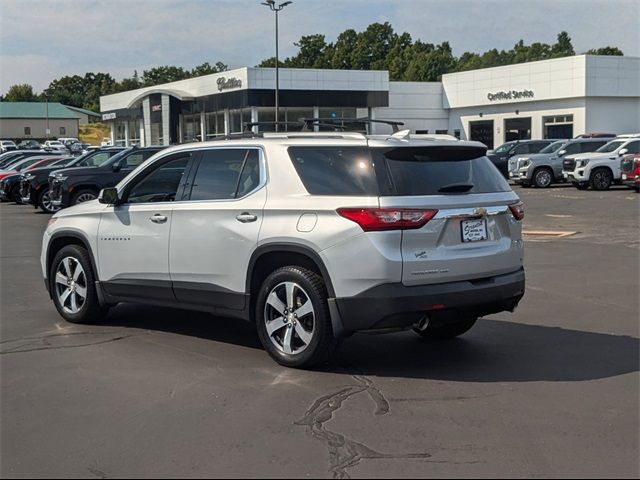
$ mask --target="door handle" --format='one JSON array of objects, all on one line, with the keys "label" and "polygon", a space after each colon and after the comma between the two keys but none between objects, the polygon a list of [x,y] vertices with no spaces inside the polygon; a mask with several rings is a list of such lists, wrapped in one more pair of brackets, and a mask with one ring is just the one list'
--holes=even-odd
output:
[{"label": "door handle", "polygon": [[244,213],[237,215],[236,218],[239,222],[243,223],[247,223],[254,222],[259,218],[255,215],[251,214],[247,212],[244,212]]},{"label": "door handle", "polygon": [[163,215],[157,214],[153,215],[155,216],[150,217],[150,221],[151,221],[158,224],[164,223],[167,221],[167,217]]}]

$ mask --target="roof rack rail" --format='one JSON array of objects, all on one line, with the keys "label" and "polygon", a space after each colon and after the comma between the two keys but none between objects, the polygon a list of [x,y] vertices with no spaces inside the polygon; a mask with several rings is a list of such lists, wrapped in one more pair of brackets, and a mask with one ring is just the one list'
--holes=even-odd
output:
[{"label": "roof rack rail", "polygon": [[404,126],[404,122],[388,120],[384,120],[372,119],[368,117],[354,118],[307,118],[303,117],[298,119],[300,122],[304,122],[307,127],[323,124],[327,126],[335,126],[339,125],[344,127],[344,124],[355,123],[359,123],[372,124],[377,123],[389,125],[392,127],[393,133],[397,133],[400,126]]},{"label": "roof rack rail", "polygon": [[347,129],[347,126],[331,123],[321,123],[318,121],[303,121],[301,120],[296,122],[268,121],[249,122],[243,123],[244,128],[244,132],[251,132],[253,127],[258,126],[282,126],[286,128],[282,131],[287,131],[286,127],[299,127],[301,132],[313,132],[313,127],[327,127],[342,131]]},{"label": "roof rack rail", "polygon": [[262,133],[257,133],[250,131],[246,131],[241,133],[233,133],[226,135],[217,136],[209,141],[233,140],[234,139],[246,139],[263,138]]}]

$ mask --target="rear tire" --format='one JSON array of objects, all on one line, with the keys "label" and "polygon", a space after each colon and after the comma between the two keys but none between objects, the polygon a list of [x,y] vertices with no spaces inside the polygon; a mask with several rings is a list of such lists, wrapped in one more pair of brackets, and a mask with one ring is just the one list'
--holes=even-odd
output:
[{"label": "rear tire", "polygon": [[87,324],[96,323],[103,319],[108,311],[108,307],[102,307],[99,302],[95,285],[95,278],[90,257],[86,249],[77,245],[67,245],[57,252],[51,265],[48,279],[54,304],[60,315],[70,323]]},{"label": "rear tire", "polygon": [[[275,361],[281,365],[293,368],[309,368],[325,362],[330,358],[337,346],[337,341],[334,336],[328,308],[326,286],[321,276],[307,269],[296,266],[286,266],[276,270],[265,279],[259,292],[255,310],[255,319],[259,337],[264,348]],[[300,318],[297,312],[301,312]]]},{"label": "rear tire", "polygon": [[450,322],[442,324],[433,324],[430,322],[425,329],[413,328],[414,332],[426,339],[431,340],[444,340],[457,337],[467,332],[474,326],[477,321],[477,317],[471,317],[473,318],[468,318],[452,323]]},{"label": "rear tire", "polygon": [[605,168],[599,168],[592,172],[589,182],[590,187],[594,190],[600,191],[604,191],[609,189],[613,181],[611,172]]}]

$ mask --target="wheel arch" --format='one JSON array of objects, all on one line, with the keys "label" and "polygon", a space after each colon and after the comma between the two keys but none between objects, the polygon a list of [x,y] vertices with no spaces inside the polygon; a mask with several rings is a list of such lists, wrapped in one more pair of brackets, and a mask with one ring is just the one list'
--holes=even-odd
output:
[{"label": "wheel arch", "polygon": [[290,243],[274,243],[258,247],[253,253],[250,259],[247,272],[246,285],[246,292],[252,294],[257,290],[270,272],[282,266],[291,265],[298,265],[309,269],[321,275],[326,285],[328,294],[331,298],[335,297],[335,291],[328,270],[320,256],[313,250],[306,246]]},{"label": "wheel arch", "polygon": [[[96,261],[88,239],[84,234],[76,231],[61,231],[53,234],[47,246],[46,261],[46,269],[47,275],[49,275],[54,257],[63,248],[70,245],[77,245],[86,249],[89,255],[95,279],[98,280],[98,271]],[[47,284],[49,287],[51,279],[47,278]],[[51,296],[51,288],[48,289]]]}]

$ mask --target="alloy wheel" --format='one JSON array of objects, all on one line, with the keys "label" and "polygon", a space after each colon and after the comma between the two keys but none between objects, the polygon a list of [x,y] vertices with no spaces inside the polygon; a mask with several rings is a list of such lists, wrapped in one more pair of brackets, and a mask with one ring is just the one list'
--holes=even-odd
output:
[{"label": "alloy wheel", "polygon": [[82,266],[76,258],[70,256],[63,258],[56,269],[55,282],[55,292],[58,302],[65,312],[72,314],[77,314],[85,304],[87,296],[87,282],[86,275]]},{"label": "alloy wheel", "polygon": [[598,190],[605,190],[609,185],[609,176],[607,172],[603,171],[599,171],[594,174],[594,184]]},{"label": "alloy wheel", "polygon": [[96,195],[92,193],[86,192],[87,193],[83,193],[76,198],[75,204],[83,203],[89,201],[96,199],[97,197]]},{"label": "alloy wheel", "polygon": [[311,300],[306,291],[298,284],[294,282],[284,282],[275,286],[267,297],[264,313],[264,318],[267,334],[270,340],[279,351],[288,355],[298,354],[306,350],[313,338],[316,325],[315,311]]},{"label": "alloy wheel", "polygon": [[536,173],[536,177],[535,178],[536,182],[536,186],[540,187],[541,188],[545,188],[549,186],[552,182],[551,173],[547,170],[540,170],[540,171]]},{"label": "alloy wheel", "polygon": [[61,209],[57,206],[53,205],[51,200],[50,191],[48,190],[42,194],[42,205],[46,211],[50,213],[54,213]]}]

